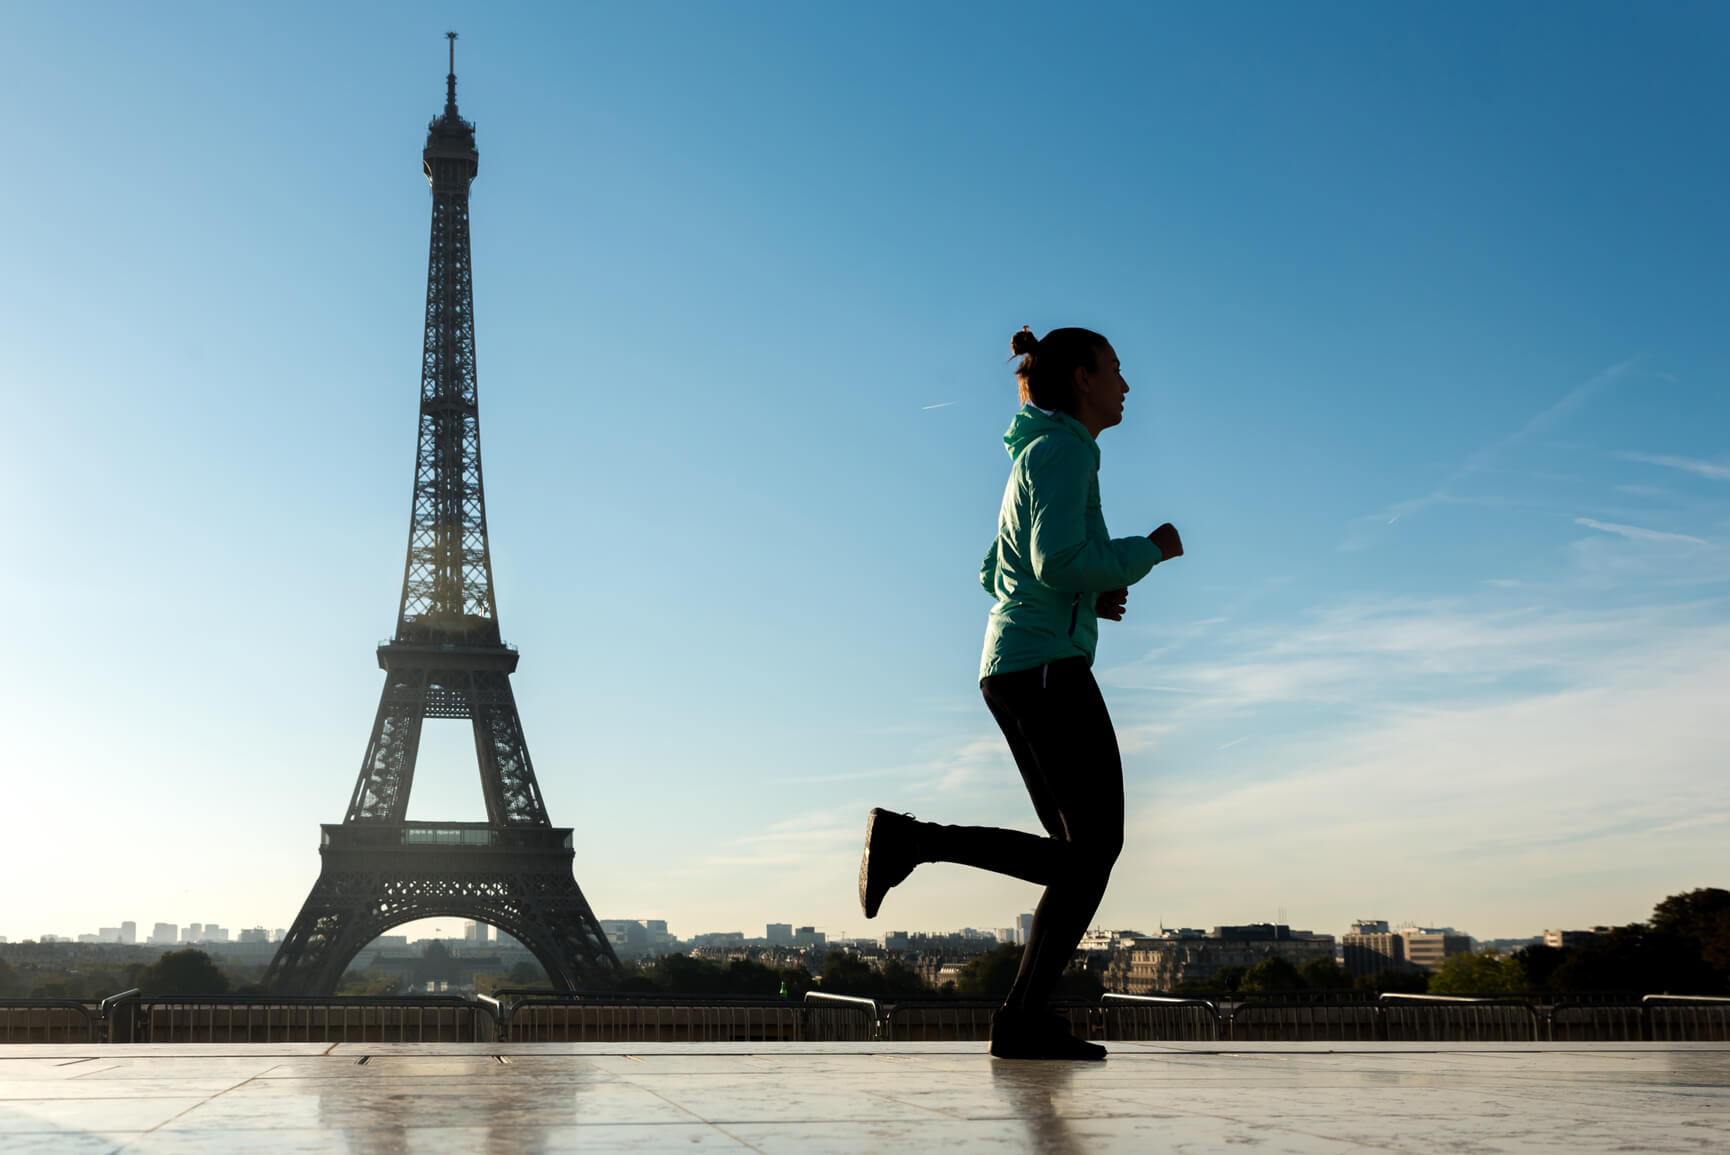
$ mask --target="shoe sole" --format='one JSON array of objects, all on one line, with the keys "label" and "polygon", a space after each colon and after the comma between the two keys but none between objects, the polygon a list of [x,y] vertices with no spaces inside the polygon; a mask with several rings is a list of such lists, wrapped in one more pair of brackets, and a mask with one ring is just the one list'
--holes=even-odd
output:
[{"label": "shoe sole", "polygon": [[868,815],[861,861],[859,872],[858,889],[860,903],[865,917],[870,920],[876,917],[881,901],[880,896],[877,904],[873,904],[868,901],[871,839],[875,822],[880,812],[878,808],[874,808]]}]

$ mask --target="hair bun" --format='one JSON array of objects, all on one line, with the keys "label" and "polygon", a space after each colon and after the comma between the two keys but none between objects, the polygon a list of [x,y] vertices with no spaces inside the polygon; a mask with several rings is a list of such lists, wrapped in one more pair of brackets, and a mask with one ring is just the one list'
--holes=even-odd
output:
[{"label": "hair bun", "polygon": [[1025,356],[1035,352],[1040,342],[1029,327],[1025,326],[1013,335],[1011,343],[1012,356]]}]

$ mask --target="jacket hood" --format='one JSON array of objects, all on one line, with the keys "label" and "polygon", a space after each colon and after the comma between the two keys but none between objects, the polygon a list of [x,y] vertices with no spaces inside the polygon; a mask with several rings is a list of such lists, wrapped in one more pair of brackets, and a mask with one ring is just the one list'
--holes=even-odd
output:
[{"label": "jacket hood", "polygon": [[1085,427],[1074,418],[1060,411],[1054,411],[1049,414],[1029,403],[1024,405],[1017,411],[1003,437],[1006,448],[1012,459],[1018,457],[1028,444],[1041,437],[1055,432],[1080,438],[1093,450],[1097,463],[1098,457],[1097,443]]}]

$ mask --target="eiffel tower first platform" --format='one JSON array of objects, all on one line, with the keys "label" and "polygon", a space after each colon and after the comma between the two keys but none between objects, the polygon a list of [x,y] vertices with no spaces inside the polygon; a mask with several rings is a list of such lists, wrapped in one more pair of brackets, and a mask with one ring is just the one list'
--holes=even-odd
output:
[{"label": "eiffel tower first platform", "polygon": [[[551,827],[531,763],[509,681],[519,655],[501,641],[488,550],[480,455],[468,214],[469,186],[479,167],[473,126],[457,113],[453,34],[444,114],[431,122],[422,159],[433,196],[416,466],[406,567],[396,632],[377,652],[386,677],[378,712],[345,820],[322,826],[321,873],[264,978],[266,989],[283,994],[331,994],[354,955],[390,927],[427,917],[460,917],[490,924],[534,953],[557,988],[611,985],[620,964],[572,873],[572,829]],[[405,818],[424,718],[470,719],[487,815],[486,823],[409,822]]]}]

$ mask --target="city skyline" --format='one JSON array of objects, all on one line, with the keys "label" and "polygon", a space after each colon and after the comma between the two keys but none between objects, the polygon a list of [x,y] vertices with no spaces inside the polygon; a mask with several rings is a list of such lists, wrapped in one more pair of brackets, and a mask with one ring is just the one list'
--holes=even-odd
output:
[{"label": "city skyline", "polygon": [[[680,926],[749,926],[766,909],[842,933],[961,925],[1033,903],[1031,886],[927,865],[866,924],[852,895],[865,810],[895,804],[930,820],[1033,827],[1032,813],[973,680],[987,605],[973,580],[1007,467],[998,438],[1014,406],[1008,334],[1083,322],[1112,337],[1132,386],[1125,424],[1102,437],[1102,489],[1114,533],[1178,524],[1189,555],[1137,587],[1096,662],[1125,753],[1130,825],[1102,925],[1345,924],[1368,915],[1426,911],[1484,938],[1643,920],[1662,896],[1726,882],[1719,697],[1730,680],[1730,353],[1725,347],[1730,13],[1690,2],[1651,12],[1539,3],[1417,12],[1345,3],[1331,17],[1110,4],[1071,24],[1034,5],[896,10],[923,30],[911,41],[879,13],[689,10],[669,28],[627,11],[311,8],[289,32],[265,11],[88,6],[20,11],[2,57],[32,175],[0,192],[18,229],[0,290],[0,389],[21,433],[0,477],[20,499],[16,557],[0,584],[20,614],[0,701],[13,806],[48,820],[0,846],[0,876],[17,881],[0,922],[11,941],[109,921],[109,910],[196,909],[228,926],[289,926],[308,884],[319,828],[354,781],[400,581],[425,272],[424,124],[443,99],[444,29],[459,28],[463,110],[484,132],[472,227],[490,529],[506,639],[522,647],[517,698],[549,810],[577,829],[576,873],[598,915],[646,911]],[[463,820],[482,811],[469,735],[429,725],[409,818]],[[1027,63],[1029,30],[1089,66],[1064,76]]]}]

